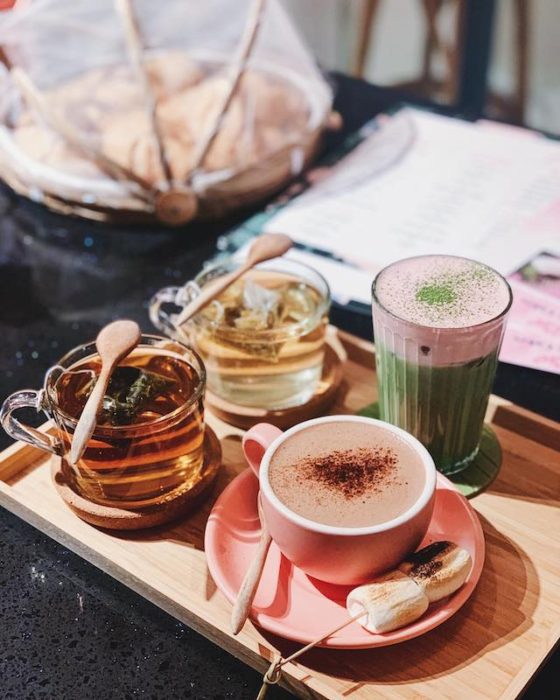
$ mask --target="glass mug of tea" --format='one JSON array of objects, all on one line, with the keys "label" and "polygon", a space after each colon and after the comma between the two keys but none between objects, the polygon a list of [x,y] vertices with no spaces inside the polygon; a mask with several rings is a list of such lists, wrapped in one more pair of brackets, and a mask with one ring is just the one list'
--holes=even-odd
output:
[{"label": "glass mug of tea", "polygon": [[[177,341],[152,335],[142,335],[138,346],[113,371],[94,432],[80,460],[73,466],[65,457],[69,452],[76,425],[101,368],[101,362],[94,342],[82,345],[70,351],[46,373],[43,390],[21,390],[8,397],[0,409],[0,423],[9,435],[62,458],[62,471],[67,482],[81,495],[93,502],[126,509],[158,505],[185,492],[198,482],[203,466],[205,368],[197,353]],[[43,411],[54,423],[55,429],[51,434],[43,433],[20,422],[13,413],[18,409],[28,407]]]},{"label": "glass mug of tea", "polygon": [[[191,343],[203,359],[207,372],[209,390],[216,396],[238,405],[274,410],[289,408],[303,404],[313,396],[322,376],[326,332],[330,302],[330,290],[324,278],[312,268],[292,260],[278,259],[258,265],[247,273],[186,324],[178,326],[176,322],[180,310],[219,278],[239,268],[242,263],[230,260],[206,269],[182,287],[168,287],[160,290],[150,301],[150,317],[157,329],[173,338]],[[178,307],[179,312],[169,313],[169,306]]]}]

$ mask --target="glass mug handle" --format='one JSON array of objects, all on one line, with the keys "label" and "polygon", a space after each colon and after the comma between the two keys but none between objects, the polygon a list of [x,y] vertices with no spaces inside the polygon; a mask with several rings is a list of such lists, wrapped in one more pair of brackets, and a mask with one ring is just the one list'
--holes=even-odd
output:
[{"label": "glass mug handle", "polygon": [[5,400],[0,409],[0,423],[7,434],[14,439],[25,442],[33,446],[61,457],[64,451],[61,442],[53,436],[39,431],[18,421],[12,414],[20,408],[33,408],[38,411],[43,410],[43,391],[27,390],[22,390],[11,395]]},{"label": "glass mug handle", "polygon": [[177,327],[174,322],[174,316],[166,312],[162,307],[165,304],[171,304],[181,310],[193,299],[200,294],[200,289],[195,282],[189,281],[183,287],[171,286],[163,288],[154,294],[149,303],[149,317],[154,326],[161,332],[168,336],[177,338],[181,340],[189,339],[186,330]]},{"label": "glass mug handle", "polygon": [[161,289],[153,295],[149,303],[149,317],[154,326],[161,332],[167,335],[171,334],[174,335],[176,330],[170,315],[161,308],[163,304],[177,304],[176,299],[181,288],[170,286]]}]

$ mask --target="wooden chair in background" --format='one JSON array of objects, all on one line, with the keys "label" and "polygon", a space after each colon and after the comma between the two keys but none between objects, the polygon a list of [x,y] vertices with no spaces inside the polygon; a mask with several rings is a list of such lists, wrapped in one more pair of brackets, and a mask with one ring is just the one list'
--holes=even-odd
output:
[{"label": "wooden chair in background", "polygon": [[[417,96],[448,104],[454,103],[465,104],[466,98],[461,95],[462,88],[470,82],[470,94],[476,96],[477,90],[473,82],[477,79],[485,81],[480,90],[485,91],[485,86],[493,27],[482,26],[490,21],[493,25],[494,9],[492,0],[419,0],[425,22],[425,33],[420,76],[393,86]],[[510,6],[514,14],[515,38],[514,50],[515,60],[515,86],[512,95],[487,94],[487,103],[489,114],[521,125],[524,120],[527,102],[530,18],[528,0],[513,0]],[[358,17],[356,47],[353,63],[354,75],[364,77],[371,41],[379,14],[380,0],[362,0]],[[454,5],[455,26],[452,38],[444,37],[439,27],[439,16],[445,10],[449,10],[449,4]],[[437,58],[444,67],[444,77],[437,77],[434,73],[434,66]],[[468,75],[469,63],[479,67],[478,76]],[[466,56],[467,49],[472,53]]]}]

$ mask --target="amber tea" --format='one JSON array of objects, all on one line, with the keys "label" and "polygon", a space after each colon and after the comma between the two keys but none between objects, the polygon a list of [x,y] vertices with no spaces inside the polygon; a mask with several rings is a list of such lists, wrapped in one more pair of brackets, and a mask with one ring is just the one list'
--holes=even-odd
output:
[{"label": "amber tea", "polygon": [[[307,269],[316,279],[294,273],[290,266],[285,269],[268,269],[264,266],[252,270],[230,287],[196,317],[193,323],[193,341],[206,366],[209,387],[216,395],[238,404],[270,409],[279,409],[302,404],[312,396],[321,378],[329,301],[328,287],[322,278],[312,270]],[[293,268],[304,267],[289,263]]]},{"label": "amber tea", "polygon": [[[95,431],[82,457],[74,468],[64,460],[63,469],[78,491],[92,501],[124,507],[138,507],[158,504],[190,488],[199,478],[203,461],[204,422],[201,385],[204,381],[203,372],[178,354],[155,348],[140,347],[123,360],[112,374]],[[56,408],[54,414],[60,430],[65,454],[69,451],[74,429],[101,369],[99,356],[91,356],[72,365],[59,376],[54,385]]]}]

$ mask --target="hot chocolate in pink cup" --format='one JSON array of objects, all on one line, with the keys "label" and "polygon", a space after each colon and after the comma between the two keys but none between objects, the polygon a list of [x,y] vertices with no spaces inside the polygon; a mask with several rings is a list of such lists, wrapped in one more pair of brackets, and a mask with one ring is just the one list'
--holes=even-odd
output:
[{"label": "hot chocolate in pink cup", "polygon": [[432,514],[436,484],[436,472],[433,460],[420,442],[402,429],[378,420],[355,416],[329,416],[304,422],[284,432],[269,424],[257,424],[245,434],[243,441],[244,456],[259,479],[262,508],[271,537],[284,555],[296,566],[312,577],[335,584],[350,585],[362,583],[400,563],[408,553],[415,550],[427,531]]}]

